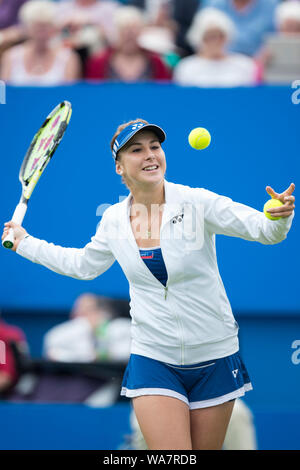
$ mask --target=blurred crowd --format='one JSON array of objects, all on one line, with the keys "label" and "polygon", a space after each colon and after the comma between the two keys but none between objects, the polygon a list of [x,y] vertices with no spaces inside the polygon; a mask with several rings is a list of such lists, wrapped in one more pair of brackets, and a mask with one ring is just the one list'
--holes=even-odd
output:
[{"label": "blurred crowd", "polygon": [[217,87],[249,86],[265,83],[289,83],[300,77],[300,0],[0,0],[0,79],[13,85],[49,86],[81,81],[143,82],[147,81],[172,82],[184,86]]},{"label": "blurred crowd", "polygon": [[[130,356],[131,334],[131,324],[130,317],[127,313],[127,301],[121,301],[120,305],[113,299],[87,292],[76,298],[67,319],[57,322],[45,332],[42,339],[42,359],[31,358],[30,342],[21,328],[7,322],[0,315],[0,343],[5,345],[5,357],[0,356],[0,400],[12,403],[81,403],[95,408],[111,406],[119,401],[129,400],[120,396],[122,378]],[[254,418],[251,411],[242,399],[237,398],[224,445],[224,450],[255,450],[257,446]],[[130,416],[131,434],[124,436],[123,449],[147,450],[147,447],[132,407]]]},{"label": "blurred crowd", "polygon": [[90,293],[86,293],[81,295],[76,299],[67,319],[56,324],[45,332],[42,339],[42,358],[37,359],[31,356],[29,342],[24,331],[15,325],[6,322],[0,317],[0,343],[5,346],[5,355],[0,362],[0,399],[39,402],[43,401],[54,402],[86,402],[91,405],[103,406],[111,404],[118,400],[121,379],[130,355],[130,344],[131,340],[129,315],[124,315],[114,300]]}]

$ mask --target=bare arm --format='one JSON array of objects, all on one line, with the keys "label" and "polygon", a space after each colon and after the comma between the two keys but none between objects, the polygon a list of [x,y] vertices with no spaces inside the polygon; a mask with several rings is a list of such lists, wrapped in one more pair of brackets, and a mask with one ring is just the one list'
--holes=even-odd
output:
[{"label": "bare arm", "polygon": [[12,384],[12,380],[10,376],[10,375],[3,371],[0,371],[0,392],[7,390]]},{"label": "bare arm", "polygon": [[8,50],[3,53],[1,60],[0,74],[0,78],[4,81],[9,81],[11,76],[11,61],[10,54],[11,56],[10,50]]},{"label": "bare arm", "polygon": [[0,43],[1,47],[5,47],[6,48],[11,46],[26,38],[26,36],[25,31],[23,27],[19,25],[15,25],[1,30],[0,33]]},{"label": "bare arm", "polygon": [[65,73],[65,77],[64,77],[66,82],[70,82],[74,81],[79,80],[82,78],[82,69],[80,60],[76,52],[72,52],[69,58],[66,68]]}]

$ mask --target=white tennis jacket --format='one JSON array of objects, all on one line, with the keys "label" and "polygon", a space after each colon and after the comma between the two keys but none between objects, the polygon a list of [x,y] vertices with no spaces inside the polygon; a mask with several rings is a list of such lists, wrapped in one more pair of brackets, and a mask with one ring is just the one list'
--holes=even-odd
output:
[{"label": "white tennis jacket", "polygon": [[289,217],[273,221],[266,218],[264,214],[252,208],[202,188],[192,188],[188,186],[165,181],[165,202],[160,235],[161,248],[168,275],[168,281],[166,287],[155,278],[141,258],[132,230],[129,217],[131,198],[131,194],[121,202],[113,205],[106,210],[95,234],[84,248],[64,248],[30,236],[20,242],[17,253],[60,274],[83,280],[94,279],[111,267],[116,259],[129,282],[130,289],[131,337],[131,352],[173,364],[191,364],[227,356],[238,351],[238,328],[218,269],[215,244],[215,234],[221,234],[259,242],[263,244],[275,244],[284,240],[291,226],[294,213]]}]

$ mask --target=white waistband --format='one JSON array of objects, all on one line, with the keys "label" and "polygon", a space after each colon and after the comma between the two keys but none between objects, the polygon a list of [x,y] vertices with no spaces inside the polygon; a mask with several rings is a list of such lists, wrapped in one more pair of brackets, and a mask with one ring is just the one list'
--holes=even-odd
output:
[{"label": "white waistband", "polygon": [[131,352],[133,354],[138,354],[144,356],[163,362],[174,365],[190,365],[208,361],[228,356],[235,353],[239,350],[239,343],[237,335],[232,335],[212,343],[206,343],[191,346],[185,345],[183,351],[180,346],[174,346],[155,344],[142,343],[137,341],[136,339],[132,339]]}]

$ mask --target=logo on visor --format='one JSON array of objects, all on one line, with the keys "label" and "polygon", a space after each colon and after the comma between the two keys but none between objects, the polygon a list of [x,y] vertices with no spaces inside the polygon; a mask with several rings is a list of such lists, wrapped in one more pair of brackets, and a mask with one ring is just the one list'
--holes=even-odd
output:
[{"label": "logo on visor", "polygon": [[135,130],[140,128],[144,126],[144,124],[142,123],[136,123],[138,124],[134,124],[132,127],[132,130]]}]

